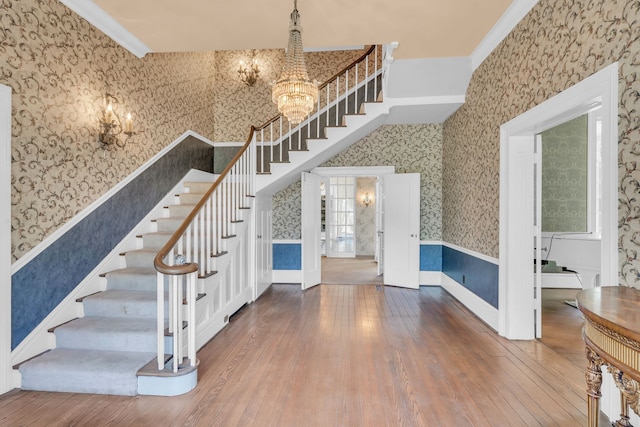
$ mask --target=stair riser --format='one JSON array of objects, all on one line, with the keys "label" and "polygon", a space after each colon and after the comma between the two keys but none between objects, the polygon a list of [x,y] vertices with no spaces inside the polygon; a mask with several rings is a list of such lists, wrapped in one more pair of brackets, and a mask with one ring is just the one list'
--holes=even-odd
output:
[{"label": "stair riser", "polygon": [[154,269],[154,259],[156,255],[156,252],[150,251],[141,252],[139,251],[126,252],[125,256],[126,266],[132,268],[139,268]]},{"label": "stair riser", "polygon": [[213,182],[185,182],[184,187],[189,190],[187,191],[190,193],[200,193],[204,194],[205,193],[210,189],[213,184]]},{"label": "stair riser", "polygon": [[167,242],[170,239],[171,235],[167,233],[150,233],[142,236],[143,247],[146,249],[161,249]]},{"label": "stair riser", "polygon": [[[109,351],[150,352],[157,351],[156,329],[154,328],[145,331],[121,331],[117,330],[105,331],[88,328],[80,330],[68,330],[61,327],[55,330],[56,342],[56,347],[64,349],[75,349]],[[172,342],[172,337],[165,337],[165,348],[171,348]]]},{"label": "stair riser", "polygon": [[[85,316],[110,317],[133,318],[150,318],[155,319],[157,316],[157,301],[153,300],[145,301],[135,301],[123,300],[119,301],[105,300],[98,298],[86,298],[83,303],[84,312]],[[165,313],[165,318],[168,318],[168,309]],[[165,308],[167,305],[167,301],[165,298]]]},{"label": "stair riser", "polygon": [[204,195],[203,193],[182,193],[177,196],[180,204],[190,204],[194,205],[198,203]]},{"label": "stair riser", "polygon": [[169,217],[176,218],[185,218],[194,210],[195,204],[182,204],[178,205],[172,205],[168,207]]},{"label": "stair riser", "polygon": [[155,291],[157,287],[157,275],[153,273],[144,275],[142,274],[107,274],[107,290],[124,290],[147,291]]}]

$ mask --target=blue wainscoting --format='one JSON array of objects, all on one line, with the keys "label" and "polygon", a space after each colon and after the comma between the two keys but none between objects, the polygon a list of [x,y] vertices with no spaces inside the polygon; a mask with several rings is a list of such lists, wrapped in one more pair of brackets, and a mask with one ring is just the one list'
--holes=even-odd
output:
[{"label": "blue wainscoting", "polygon": [[301,270],[301,243],[273,243],[273,270]]},{"label": "blue wainscoting", "polygon": [[[285,243],[273,242],[273,270],[301,270],[301,243]],[[442,245],[438,244],[420,244],[420,271],[442,271]]]},{"label": "blue wainscoting", "polygon": [[420,244],[420,271],[442,271],[442,245],[438,244]]},{"label": "blue wainscoting", "polygon": [[185,175],[191,168],[213,173],[213,147],[193,137],[189,136],[182,141],[113,196],[62,236],[12,276],[12,350],[113,250],[113,249]]},{"label": "blue wainscoting", "polygon": [[499,282],[498,283],[499,269],[498,265],[481,259],[449,247],[443,245],[442,250],[442,272],[472,292],[495,308],[498,308]]}]

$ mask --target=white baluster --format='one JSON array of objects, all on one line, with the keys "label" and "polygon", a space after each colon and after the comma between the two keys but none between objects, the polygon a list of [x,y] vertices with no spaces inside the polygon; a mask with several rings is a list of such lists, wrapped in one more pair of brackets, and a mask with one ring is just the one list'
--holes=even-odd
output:
[{"label": "white baluster", "polygon": [[164,370],[164,328],[165,330],[164,322],[165,314],[164,299],[164,275],[157,271],[157,362],[158,370]]},{"label": "white baluster", "polygon": [[340,78],[339,75],[336,79],[336,90],[335,109],[335,126],[339,126],[339,116],[338,112],[339,98]]}]

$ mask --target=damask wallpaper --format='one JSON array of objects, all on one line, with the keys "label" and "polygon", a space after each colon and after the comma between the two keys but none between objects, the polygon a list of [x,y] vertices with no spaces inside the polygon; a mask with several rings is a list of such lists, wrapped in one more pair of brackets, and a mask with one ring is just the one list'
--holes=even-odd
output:
[{"label": "damask wallpaper", "polygon": [[[421,229],[421,240],[440,240],[442,223],[441,212],[442,188],[442,125],[386,125],[381,127],[320,166],[327,167],[354,166],[395,166],[397,173],[421,173]],[[296,182],[273,196],[273,239],[300,239],[300,204],[301,200],[300,183]]]},{"label": "damask wallpaper", "polygon": [[[213,138],[213,94],[215,58],[213,53],[183,54],[153,54],[139,60],[57,1],[20,0],[0,2],[0,83],[12,87],[12,252],[14,261],[140,166],[189,128],[209,138]],[[97,141],[97,125],[104,93],[108,90],[120,101],[115,107],[119,113],[132,112],[135,130],[139,133],[122,149],[105,152]]]},{"label": "damask wallpaper", "polygon": [[541,223],[543,232],[587,232],[588,186],[588,115],[583,115],[541,133],[542,143],[542,219]]},{"label": "damask wallpaper", "polygon": [[[371,256],[375,255],[376,223],[375,215],[377,198],[376,195],[376,178],[372,177],[358,177],[356,180],[356,255],[361,256]],[[363,196],[368,193],[371,198],[371,201],[368,206],[364,203]]]},{"label": "damask wallpaper", "polygon": [[[260,71],[259,78],[254,86],[249,87],[238,79],[237,72],[241,60],[247,61],[250,51],[224,51],[216,52],[216,77],[215,100],[215,131],[214,140],[222,142],[243,142],[248,139],[250,125],[259,126],[279,113],[276,106],[271,99],[271,84],[280,78],[285,58],[284,48],[275,50],[261,50],[255,51],[257,61]],[[363,54],[364,50],[352,50],[348,51],[316,52],[304,54],[309,77],[322,83],[341,70]]]},{"label": "damask wallpaper", "polygon": [[443,126],[443,240],[494,257],[498,257],[499,229],[499,126],[615,61],[619,61],[619,182],[619,280],[622,285],[640,286],[640,199],[638,195],[640,148],[640,78],[640,3],[632,0],[594,0],[586,3],[575,0],[541,0],[473,74],[464,104]]},{"label": "damask wallpaper", "polygon": [[[0,1],[0,82],[12,88],[12,252],[14,262],[187,130],[192,130],[214,141],[245,141],[251,124],[260,124],[275,115],[277,108],[271,103],[269,82],[278,78],[285,50],[258,51],[257,56],[262,70],[258,83],[251,89],[237,79],[237,67],[248,52],[226,52],[149,54],[141,59],[134,56],[58,1],[32,0]],[[135,134],[123,149],[104,151],[97,141],[97,125],[101,110],[103,94],[108,91],[117,98],[116,110],[121,116],[132,111]],[[307,53],[307,62],[311,77],[324,80],[363,53],[357,51]]]}]

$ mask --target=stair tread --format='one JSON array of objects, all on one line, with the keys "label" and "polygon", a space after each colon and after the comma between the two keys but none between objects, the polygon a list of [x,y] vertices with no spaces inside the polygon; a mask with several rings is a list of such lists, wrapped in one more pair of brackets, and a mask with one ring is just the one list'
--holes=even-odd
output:
[{"label": "stair tread", "polygon": [[53,391],[129,395],[137,395],[137,372],[157,355],[151,352],[103,351],[76,349],[66,349],[56,348],[20,365],[19,370],[22,376],[22,389],[27,390]]}]

